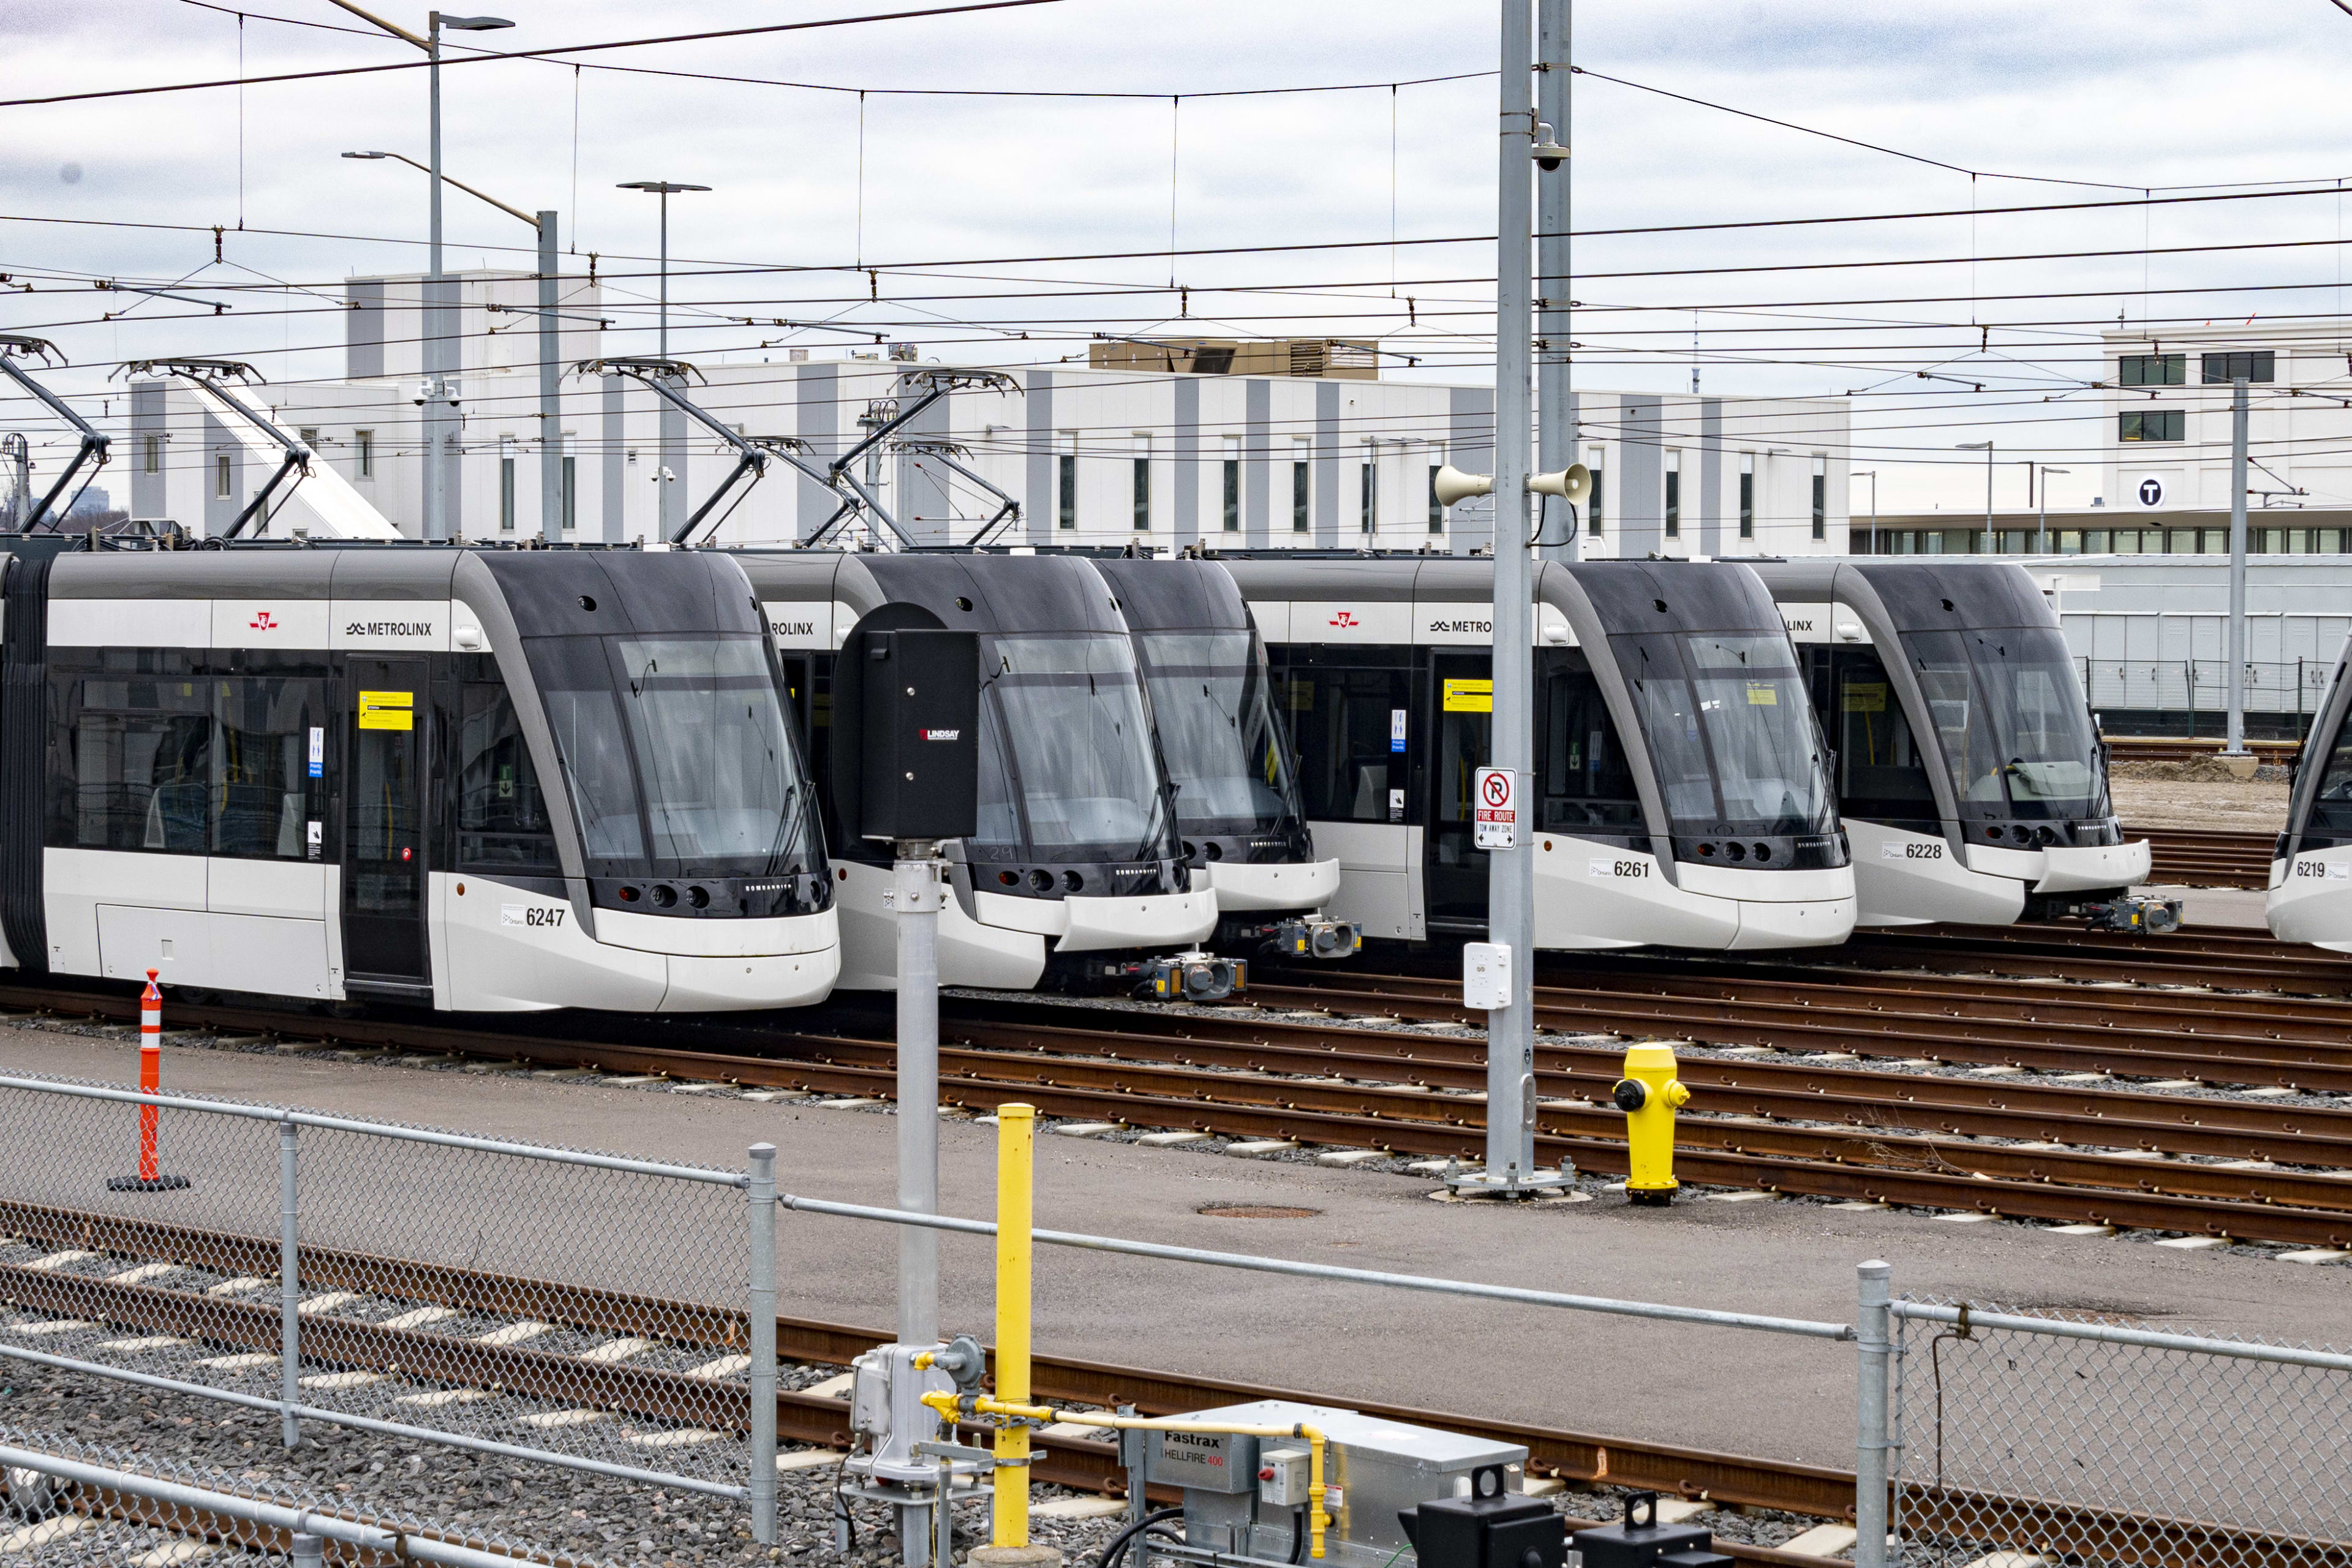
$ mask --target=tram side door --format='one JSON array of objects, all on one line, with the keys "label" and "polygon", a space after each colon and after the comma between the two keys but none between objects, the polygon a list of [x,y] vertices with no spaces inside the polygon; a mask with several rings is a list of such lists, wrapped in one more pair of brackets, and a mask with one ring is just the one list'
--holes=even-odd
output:
[{"label": "tram side door", "polygon": [[1434,705],[1424,858],[1427,915],[1433,928],[1444,922],[1486,922],[1488,911],[1489,854],[1475,847],[1474,789],[1475,770],[1491,763],[1493,752],[1492,658],[1484,649],[1474,653],[1440,651],[1433,655],[1430,698]]},{"label": "tram side door", "polygon": [[430,708],[426,662],[421,659],[352,655],[347,663],[347,765],[344,771],[343,943],[345,976],[361,988],[411,994],[430,987],[423,776]]}]

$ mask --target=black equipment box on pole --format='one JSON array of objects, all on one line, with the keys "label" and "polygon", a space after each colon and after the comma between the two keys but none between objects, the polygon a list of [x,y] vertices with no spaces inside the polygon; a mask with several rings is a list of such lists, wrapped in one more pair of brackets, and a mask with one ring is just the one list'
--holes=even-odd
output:
[{"label": "black equipment box on pole", "polygon": [[893,840],[961,838],[977,832],[979,694],[979,637],[973,633],[943,629],[866,630],[845,654],[860,662],[862,739],[861,837]]}]

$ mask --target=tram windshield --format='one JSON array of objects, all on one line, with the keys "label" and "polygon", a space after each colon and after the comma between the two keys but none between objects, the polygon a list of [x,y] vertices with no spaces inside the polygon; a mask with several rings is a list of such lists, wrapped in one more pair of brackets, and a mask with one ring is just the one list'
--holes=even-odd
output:
[{"label": "tram windshield", "polygon": [[1972,817],[2092,820],[2110,816],[2105,783],[2078,675],[2061,633],[2042,626],[1903,633],[1902,641],[1919,679],[1963,813]]},{"label": "tram windshield", "polygon": [[1039,858],[1101,862],[1173,859],[1177,846],[1146,715],[1144,694],[1130,638],[1120,632],[1045,636],[999,636],[987,640],[982,654],[984,697],[978,834],[969,842],[986,858]]},{"label": "tram windshield", "polygon": [[1265,654],[1255,633],[1246,630],[1142,633],[1146,679],[1162,755],[1176,791],[1176,812],[1182,833],[1200,836],[1244,836],[1279,832],[1302,816],[1288,751],[1274,714]]},{"label": "tram windshield", "polygon": [[823,861],[807,774],[784,720],[768,653],[758,637],[536,637],[526,639],[580,828],[591,876],[662,876],[752,877],[819,872]]},{"label": "tram windshield", "polygon": [[1822,834],[1834,829],[1833,802],[1814,715],[1786,637],[1758,633],[1660,633],[1612,636],[1610,641],[1634,697],[1640,721],[1675,834],[1786,836]]},{"label": "tram windshield", "polygon": [[[2303,821],[2298,825],[2290,818],[2290,826],[2307,835],[2352,836],[2352,715],[2339,725],[2333,743],[2324,753],[2311,752],[2325,757]],[[2339,668],[2338,680],[2346,679]]]}]

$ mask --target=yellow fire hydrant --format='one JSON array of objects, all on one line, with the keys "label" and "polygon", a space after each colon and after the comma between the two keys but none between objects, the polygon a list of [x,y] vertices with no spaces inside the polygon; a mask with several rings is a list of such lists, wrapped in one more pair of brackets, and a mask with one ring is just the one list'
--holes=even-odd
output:
[{"label": "yellow fire hydrant", "polygon": [[1676,1078],[1678,1063],[1671,1047],[1659,1042],[1632,1046],[1624,1057],[1624,1077],[1614,1086],[1613,1103],[1627,1115],[1630,1155],[1628,1198],[1635,1205],[1663,1206],[1670,1204],[1679,1184],[1673,1173],[1675,1111],[1691,1099],[1688,1089]]}]

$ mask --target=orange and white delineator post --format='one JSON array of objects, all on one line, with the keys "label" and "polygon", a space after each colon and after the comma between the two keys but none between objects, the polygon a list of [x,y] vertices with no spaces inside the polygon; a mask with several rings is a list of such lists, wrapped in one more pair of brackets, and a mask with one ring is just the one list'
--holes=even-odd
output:
[{"label": "orange and white delineator post", "polygon": [[[160,1106],[150,1103],[139,1107],[139,1158],[136,1176],[109,1179],[107,1186],[114,1191],[162,1191],[187,1187],[186,1177],[162,1175],[159,1162]],[[161,1067],[162,997],[157,983],[159,971],[150,967],[141,999],[141,1059],[140,1089],[151,1096],[161,1092]]]}]

